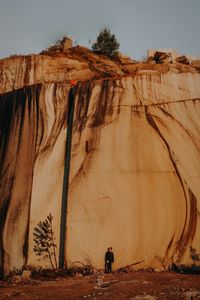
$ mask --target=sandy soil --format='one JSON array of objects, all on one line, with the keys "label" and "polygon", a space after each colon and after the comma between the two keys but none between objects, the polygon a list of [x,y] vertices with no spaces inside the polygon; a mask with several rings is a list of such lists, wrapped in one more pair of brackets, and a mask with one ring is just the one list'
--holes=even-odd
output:
[{"label": "sandy soil", "polygon": [[25,300],[39,299],[40,300],[46,299],[50,300],[77,299],[140,299],[178,299],[192,299],[190,300],[200,299],[200,275],[179,274],[171,272],[152,273],[145,271],[136,271],[138,272],[120,273],[105,275],[91,275],[86,277],[62,278],[58,278],[53,281],[46,281],[32,280],[25,284],[9,284],[5,282],[0,282],[0,300],[16,299]]}]

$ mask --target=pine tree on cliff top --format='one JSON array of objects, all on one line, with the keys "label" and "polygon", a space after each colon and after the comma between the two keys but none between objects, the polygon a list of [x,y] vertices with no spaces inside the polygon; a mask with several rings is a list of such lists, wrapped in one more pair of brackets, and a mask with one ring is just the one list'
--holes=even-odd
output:
[{"label": "pine tree on cliff top", "polygon": [[114,34],[111,34],[110,30],[106,28],[101,31],[100,32],[95,43],[94,43],[92,47],[92,51],[98,54],[103,54],[111,58],[115,58],[117,56],[119,47],[120,45],[117,40]]}]

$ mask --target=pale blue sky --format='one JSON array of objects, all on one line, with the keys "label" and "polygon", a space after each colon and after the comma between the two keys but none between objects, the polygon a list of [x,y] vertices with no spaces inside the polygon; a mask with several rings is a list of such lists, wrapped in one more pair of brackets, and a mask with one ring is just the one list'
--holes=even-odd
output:
[{"label": "pale blue sky", "polygon": [[200,0],[0,0],[0,58],[14,54],[20,54],[37,53],[39,52],[66,34],[71,35],[78,44],[88,46],[88,40],[94,40],[100,29],[106,26],[110,28],[112,32],[116,34],[121,47],[120,48],[122,52],[138,59],[145,55],[148,48],[174,48],[178,50],[183,54],[185,53],[200,56]]}]

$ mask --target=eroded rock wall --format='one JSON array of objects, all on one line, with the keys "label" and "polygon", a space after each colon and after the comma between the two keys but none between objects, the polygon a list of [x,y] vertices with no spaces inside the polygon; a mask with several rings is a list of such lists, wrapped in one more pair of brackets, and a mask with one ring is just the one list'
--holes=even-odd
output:
[{"label": "eroded rock wall", "polygon": [[[200,74],[182,73],[184,74],[147,74],[117,79],[91,80],[77,83],[75,90],[75,104],[72,145],[69,193],[67,215],[66,251],[65,257],[68,264],[77,261],[89,262],[98,267],[103,267],[104,253],[108,246],[112,246],[116,257],[115,268],[135,263],[138,268],[146,267],[165,268],[173,262],[191,263],[190,246],[200,253],[199,220],[200,190],[199,186],[200,166]],[[43,84],[2,95],[0,100],[1,114],[10,118],[1,118],[1,234],[1,261],[5,271],[21,267],[24,263],[44,265],[48,262],[39,262],[33,251],[33,228],[51,212],[53,216],[57,244],[59,246],[60,216],[65,151],[69,84]]]},{"label": "eroded rock wall", "polygon": [[[4,272],[7,273],[15,268],[19,269],[27,263],[28,253],[32,253],[32,248],[28,248],[29,240],[33,240],[33,236],[29,234],[30,221],[34,218],[34,213],[31,212],[31,206],[35,198],[39,201],[35,205],[38,210],[44,209],[45,199],[48,201],[48,193],[44,195],[37,190],[36,195],[34,192],[35,183],[38,180],[33,177],[40,159],[40,167],[41,172],[45,171],[45,177],[49,183],[49,178],[54,178],[53,173],[63,175],[63,170],[62,166],[64,158],[64,141],[59,153],[57,155],[61,161],[61,165],[57,164],[54,172],[49,173],[50,166],[54,163],[52,156],[56,142],[59,137],[66,128],[67,101],[68,97],[69,86],[56,84],[37,85],[12,92],[0,96],[0,118],[1,122],[0,129],[1,140],[0,155],[1,176],[0,185],[0,200],[1,260],[1,264],[4,268]],[[56,185],[59,189],[59,182],[53,181],[52,185],[47,192],[51,193],[50,188],[56,192]],[[45,183],[44,179],[38,183],[42,191]],[[50,159],[45,166],[45,162],[48,157]]]},{"label": "eroded rock wall", "polygon": [[30,55],[28,56],[16,56],[9,58],[0,60],[0,94],[4,93],[22,88],[29,85],[38,84],[61,82],[65,83],[71,79],[77,78],[78,79],[88,79],[93,76],[93,72],[88,68],[88,64],[86,62],[69,58],[65,56],[57,57],[50,56],[46,55]]},{"label": "eroded rock wall", "polygon": [[139,262],[138,267],[155,267],[159,268],[168,266],[173,262],[190,262],[190,245],[199,250],[199,193],[200,155],[199,151],[200,101],[199,75],[182,74],[173,76],[163,75],[145,75],[119,80],[108,80],[97,82],[92,86],[83,85],[86,91],[76,103],[74,143],[72,154],[71,169],[70,199],[68,211],[68,221],[67,248],[68,260],[72,262],[84,258],[99,267],[103,265],[103,258],[102,254],[109,245],[113,246],[116,256],[115,268]]}]

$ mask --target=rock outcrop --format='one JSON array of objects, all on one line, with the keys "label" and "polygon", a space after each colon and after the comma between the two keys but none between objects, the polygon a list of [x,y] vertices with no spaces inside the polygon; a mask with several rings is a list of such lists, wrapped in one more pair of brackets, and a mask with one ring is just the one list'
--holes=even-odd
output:
[{"label": "rock outcrop", "polygon": [[59,245],[61,207],[67,129],[68,125],[67,119],[69,104],[68,100],[70,88],[68,80],[73,78],[78,80],[75,90],[75,104],[73,120],[68,201],[67,211],[65,259],[68,264],[78,261],[89,263],[99,268],[103,267],[104,252],[108,246],[112,246],[116,256],[115,268],[133,264],[138,268],[149,267],[160,269],[167,268],[173,263],[192,263],[190,246],[200,253],[200,225],[199,221],[200,195],[199,179],[200,175],[200,73],[181,73],[145,71],[129,75],[122,70],[122,65],[102,58],[99,63],[92,64],[95,55],[88,51],[82,56],[83,48],[71,48],[67,56],[45,56],[15,57],[1,61],[1,71],[2,77],[0,89],[0,167],[0,253],[1,265],[6,273],[27,264],[36,265],[49,263],[44,261],[39,262],[33,251],[33,228],[50,213],[54,216],[54,228],[57,245]]}]

